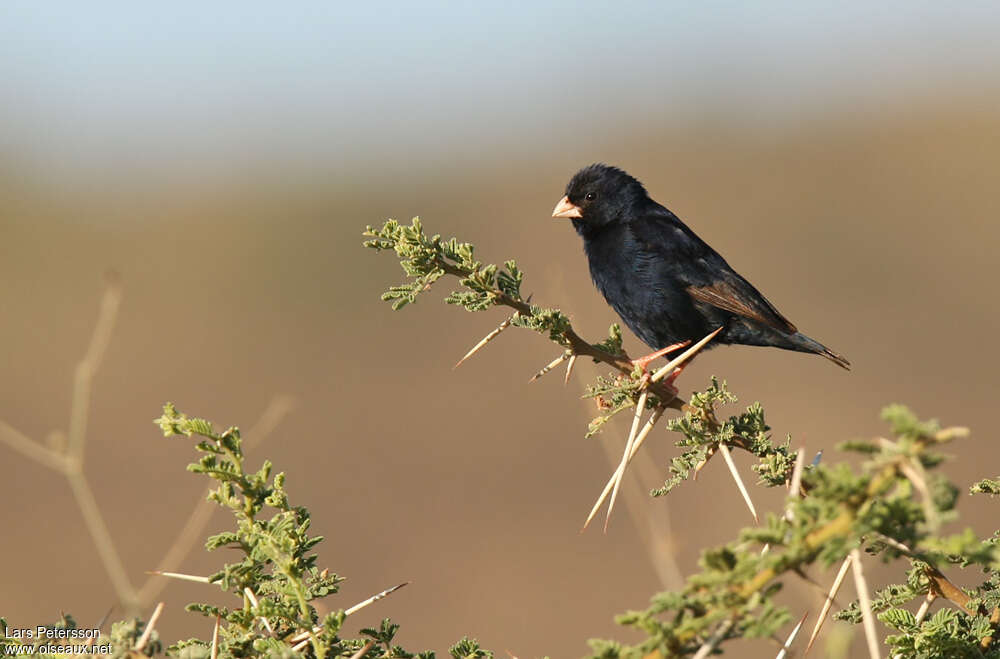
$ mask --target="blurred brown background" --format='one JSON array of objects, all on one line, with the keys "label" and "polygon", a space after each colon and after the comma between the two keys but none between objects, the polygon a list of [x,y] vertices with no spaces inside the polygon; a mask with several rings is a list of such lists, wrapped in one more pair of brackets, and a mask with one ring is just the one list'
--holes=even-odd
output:
[{"label": "blurred brown background", "polygon": [[[142,586],[202,494],[205,483],[183,471],[194,454],[187,441],[163,439],[151,422],[167,399],[189,413],[249,429],[276,394],[293,395],[297,407],[249,458],[255,465],[266,456],[288,475],[292,500],[312,510],[322,564],[349,578],[329,606],[343,608],[402,580],[412,585],[349,619],[351,632],[392,615],[405,647],[443,651],[465,633],[521,657],[583,655],[587,637],[629,638],[611,619],[695,568],[700,548],[728,541],[749,518],[721,461],[665,499],[634,498],[616,512],[609,533],[577,531],[612,468],[602,444],[619,453],[625,422],[589,442],[582,439],[591,407],[577,398],[597,370],[583,363],[565,389],[558,373],[528,387],[527,378],[559,352],[538,336],[511,330],[456,372],[453,362],[503,318],[501,312],[472,315],[439,303],[449,283],[397,314],[378,295],[402,276],[394,258],[360,248],[363,225],[421,215],[429,230],[475,242],[484,261],[518,258],[535,301],[567,309],[581,334],[598,340],[615,317],[591,285],[578,239],[569,226],[547,216],[577,167],[599,159],[624,167],[722,253],[804,331],[848,356],[856,368],[847,374],[818,358],[772,350],[728,347],[702,356],[679,382],[685,394],[721,375],[745,403],[762,400],[777,438],[789,433],[811,453],[843,439],[880,433],[879,408],[892,401],[974,430],[946,471],[961,484],[1000,472],[991,434],[1000,311],[995,303],[1000,120],[996,7],[812,7],[780,3],[766,12],[740,8],[545,6],[513,10],[386,5],[364,9],[310,2],[295,10],[115,5],[60,10],[10,3],[0,9],[0,318],[0,419],[38,441],[67,425],[73,369],[89,342],[107,269],[121,273],[125,298],[90,406],[86,472],[133,585]],[[19,626],[42,625],[67,610],[88,627],[117,602],[65,479],[0,445],[5,474],[0,613]],[[166,640],[208,635],[212,626],[182,605],[220,596],[204,585],[169,583],[159,629]],[[659,484],[674,447],[662,430],[644,451],[653,461],[627,475],[636,492]],[[996,508],[964,496],[959,509],[982,535],[995,529]],[[203,575],[227,558],[195,550],[173,569]],[[794,611],[818,610],[817,592],[796,586],[787,595]],[[760,508],[779,507],[782,493],[753,489]],[[754,644],[748,656],[773,656],[775,649]],[[221,512],[208,525],[213,533],[230,522]]]}]

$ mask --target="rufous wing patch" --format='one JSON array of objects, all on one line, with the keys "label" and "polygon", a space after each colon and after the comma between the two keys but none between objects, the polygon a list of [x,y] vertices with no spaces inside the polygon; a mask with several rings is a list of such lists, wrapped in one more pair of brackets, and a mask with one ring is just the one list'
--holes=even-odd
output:
[{"label": "rufous wing patch", "polygon": [[764,299],[759,303],[752,299],[738,288],[727,282],[720,281],[707,286],[691,286],[686,289],[692,298],[716,307],[751,319],[781,332],[790,333],[797,333],[797,328]]}]

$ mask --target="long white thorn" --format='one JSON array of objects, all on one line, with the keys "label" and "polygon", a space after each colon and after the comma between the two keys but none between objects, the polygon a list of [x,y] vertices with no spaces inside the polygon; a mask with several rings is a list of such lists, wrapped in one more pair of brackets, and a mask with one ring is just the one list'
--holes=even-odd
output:
[{"label": "long white thorn", "polygon": [[[789,498],[799,498],[801,491],[801,481],[804,468],[804,448],[799,448],[797,452],[790,483],[789,494]],[[792,507],[789,503],[784,515],[786,520],[791,521],[794,515],[792,511]]]},{"label": "long white thorn", "polygon": [[[651,414],[647,422],[635,440],[629,460],[633,458],[650,432],[666,409],[658,406]],[[613,488],[617,473],[617,469],[607,483],[605,487],[589,514],[581,530],[582,533],[587,528],[601,506],[607,498]]]},{"label": "long white thorn", "polygon": [[881,659],[879,647],[879,642],[875,625],[875,619],[872,608],[867,582],[864,576],[859,550],[855,548],[851,551],[852,567],[856,588],[863,617],[863,623],[870,659]]},{"label": "long white thorn", "polygon": [[[350,615],[367,606],[395,592],[411,582],[404,582],[404,583],[391,587],[358,603],[350,607],[344,611],[345,616]],[[296,649],[299,643],[310,640],[310,632],[305,630],[290,638],[290,642],[298,644],[292,649]],[[318,633],[323,630],[321,626],[316,626],[312,628],[312,633]]]},{"label": "long white thorn", "polygon": [[793,629],[787,638],[778,654],[776,655],[776,659],[785,659],[788,651],[793,643],[808,615],[808,610],[800,619],[797,625]]},{"label": "long white thorn", "polygon": [[673,371],[678,366],[682,365],[696,354],[712,339],[723,330],[721,326],[690,347],[674,359],[654,373],[651,379],[654,382],[658,381]]},{"label": "long white thorn", "polygon": [[472,356],[487,344],[494,339],[514,321],[518,315],[518,312],[515,313],[502,322],[499,326],[490,332],[471,349],[454,365],[453,369],[457,369],[462,363]]},{"label": "long white thorn", "polygon": [[545,375],[561,363],[571,357],[573,354],[567,351],[555,359],[544,367],[529,380],[530,383]]},{"label": "long white thorn", "polygon": [[692,479],[693,481],[697,481],[700,472],[706,467],[708,463],[717,451],[717,447],[713,445],[708,447],[705,458],[697,464],[693,470]]},{"label": "long white thorn", "polygon": [[218,636],[222,617],[217,615],[213,630],[211,648],[210,659],[217,659],[218,655]]},{"label": "long white thorn", "polygon": [[917,613],[915,619],[916,624],[919,625],[922,623],[928,612],[931,604],[932,604],[938,596],[932,592],[929,592]]},{"label": "long white thorn", "polygon": [[750,511],[756,524],[760,522],[754,505],[732,458],[731,453],[726,443],[718,443],[719,449],[723,456],[740,492]]},{"label": "long white thorn", "polygon": [[367,606],[391,594],[409,584],[409,582],[405,582],[389,588],[345,610],[345,616],[350,615]]},{"label": "long white thorn", "polygon": [[838,593],[843,581],[852,562],[852,556],[850,553],[845,559],[842,564],[821,609],[819,616],[813,629],[808,644],[802,656],[806,656],[817,638]]},{"label": "long white thorn", "polygon": [[714,635],[707,640],[693,656],[692,659],[704,659],[712,653],[718,644],[724,638],[726,634],[733,625],[733,620],[726,619],[717,629]]},{"label": "long white thorn", "polygon": [[[930,606],[937,597],[933,592],[928,592],[928,593],[918,610],[918,611],[915,617],[915,623],[918,627],[922,624],[929,610]],[[903,653],[894,655],[893,659],[903,659]]]},{"label": "long white thorn", "polygon": [[569,360],[564,380],[564,385],[568,385],[573,369],[577,359],[578,355],[574,354],[569,358]]},{"label": "long white thorn", "polygon": [[138,640],[134,649],[138,652],[141,652],[145,647],[149,641],[153,630],[163,610],[164,606],[164,602],[159,602],[155,608],[149,620],[145,626],[143,633]]},{"label": "long white thorn", "polygon": [[[254,609],[259,609],[259,603],[255,595],[249,587],[244,587],[244,593],[250,601]],[[271,635],[274,635],[274,631],[267,618],[263,616],[258,616],[258,618]]]},{"label": "long white thorn", "polygon": [[350,659],[361,659],[375,644],[375,640],[369,640],[362,648],[352,655]]},{"label": "long white thorn", "polygon": [[147,574],[166,577],[181,580],[203,583],[211,583],[209,577],[172,572],[162,571],[149,571]]},{"label": "long white thorn", "polygon": [[632,451],[641,420],[642,415],[644,412],[648,394],[646,389],[643,389],[636,404],[635,411],[629,434],[624,448],[622,459],[614,475],[615,479],[609,504],[604,529],[606,534],[610,519],[616,500],[619,489],[627,466],[631,458]]}]

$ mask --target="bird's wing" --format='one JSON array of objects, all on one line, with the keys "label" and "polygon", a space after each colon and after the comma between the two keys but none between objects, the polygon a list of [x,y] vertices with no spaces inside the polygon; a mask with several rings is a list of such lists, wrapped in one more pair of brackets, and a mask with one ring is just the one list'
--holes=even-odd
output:
[{"label": "bird's wing", "polygon": [[797,328],[776,310],[773,305],[740,276],[736,275],[738,283],[721,280],[705,286],[690,286],[686,289],[691,297],[716,307],[751,319],[784,333],[796,334]]},{"label": "bird's wing", "polygon": [[631,223],[633,235],[645,249],[673,262],[672,275],[691,297],[695,300],[755,321],[783,333],[797,333],[797,328],[780,313],[754,286],[732,269],[725,260],[667,209],[660,206],[655,211],[645,215],[641,221]]}]

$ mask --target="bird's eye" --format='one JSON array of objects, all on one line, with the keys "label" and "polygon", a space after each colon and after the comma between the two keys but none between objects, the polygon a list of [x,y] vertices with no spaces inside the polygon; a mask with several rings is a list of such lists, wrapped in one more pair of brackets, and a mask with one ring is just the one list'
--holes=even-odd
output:
[{"label": "bird's eye", "polygon": [[596,193],[592,192],[588,192],[585,197],[587,201],[592,201],[597,197]]}]

